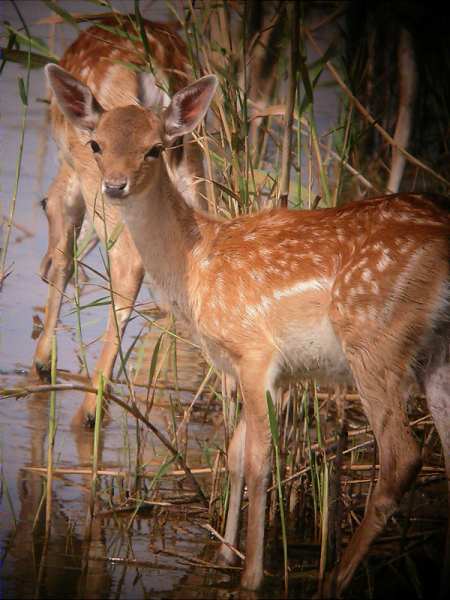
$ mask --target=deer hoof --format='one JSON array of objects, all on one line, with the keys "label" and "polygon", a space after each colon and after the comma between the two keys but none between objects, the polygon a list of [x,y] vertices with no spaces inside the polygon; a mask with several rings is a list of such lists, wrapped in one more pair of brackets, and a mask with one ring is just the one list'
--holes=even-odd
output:
[{"label": "deer hoof", "polygon": [[258,590],[261,585],[263,580],[263,576],[262,572],[258,571],[252,571],[245,569],[242,575],[241,580],[241,587],[247,590],[254,591]]},{"label": "deer hoof", "polygon": [[33,371],[38,377],[42,382],[49,383],[51,382],[51,373],[50,366],[46,363],[41,362],[36,360],[33,367]]},{"label": "deer hoof", "polygon": [[84,420],[84,424],[87,429],[94,429],[95,425],[95,415],[91,413],[87,413],[85,416]]},{"label": "deer hoof", "polygon": [[238,560],[238,556],[227,546],[224,544],[221,545],[217,559],[217,564],[224,566],[231,566],[237,564]]}]

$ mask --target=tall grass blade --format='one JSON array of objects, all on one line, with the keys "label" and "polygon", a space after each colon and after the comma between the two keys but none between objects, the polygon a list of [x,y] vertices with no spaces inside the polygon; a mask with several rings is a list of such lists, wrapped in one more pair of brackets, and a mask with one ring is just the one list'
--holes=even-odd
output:
[{"label": "tall grass blade", "polygon": [[[31,48],[34,48],[40,53],[35,56],[42,60],[46,59],[46,62],[58,62],[59,58],[57,54],[52,53],[46,44],[42,39],[31,35],[27,30],[25,34],[9,25],[8,24],[5,28],[15,39],[19,43],[21,43],[29,49],[27,51],[23,51],[16,55],[17,57],[22,56],[23,58],[27,57],[27,60],[22,62],[26,67],[28,64],[28,56],[31,60],[33,56],[31,52]],[[14,52],[19,52],[16,49]],[[13,52],[13,50],[9,51]]]},{"label": "tall grass blade", "polygon": [[47,6],[50,10],[54,12],[62,18],[65,22],[73,27],[79,32],[79,25],[76,19],[67,11],[62,7],[60,3],[57,4],[54,0],[42,0]]},{"label": "tall grass blade", "polygon": [[97,486],[98,476],[97,474],[99,461],[100,444],[103,400],[104,394],[104,378],[103,373],[100,373],[98,384],[98,389],[96,399],[95,424],[94,429],[94,440],[93,449],[92,470],[91,489],[90,506],[90,513],[92,517],[94,514],[94,509]]},{"label": "tall grass blade", "polygon": [[[28,102],[23,102],[23,109],[21,126],[20,131],[18,155],[16,161],[16,168],[13,193],[10,203],[8,217],[5,225],[6,233],[2,232],[3,243],[0,252],[0,292],[4,281],[9,274],[7,267],[7,256],[16,207],[16,204],[21,174],[23,154],[28,113]],[[22,82],[19,86],[20,93],[24,98],[28,98],[30,82],[31,62],[31,42],[28,28],[16,4],[12,3],[20,19],[28,37],[27,50],[27,64],[26,83]]]},{"label": "tall grass blade", "polygon": [[[46,510],[45,531],[45,535],[48,540],[51,528],[52,504],[52,488],[53,466],[53,455],[56,432],[56,391],[53,390],[50,392],[49,407],[48,439],[47,452],[47,474],[46,497]],[[51,384],[55,386],[56,382],[57,350],[56,336],[53,336],[52,341],[51,366]]]},{"label": "tall grass blade", "polygon": [[284,561],[284,582],[285,592],[288,593],[288,562],[286,525],[283,494],[281,482],[282,478],[280,463],[279,434],[278,423],[276,415],[276,411],[269,391],[266,391],[266,397],[270,429],[274,447],[275,455],[275,470],[277,486],[279,501],[280,517],[282,532],[283,555]]},{"label": "tall grass blade", "polygon": [[77,238],[75,234],[73,244],[74,248],[73,257],[74,272],[73,276],[74,280],[74,301],[75,307],[74,311],[76,315],[76,333],[79,346],[79,354],[83,368],[88,378],[89,376],[89,370],[87,360],[85,345],[83,339],[83,334],[81,318],[80,299],[79,272],[79,260],[78,262],[79,251],[77,247]]}]

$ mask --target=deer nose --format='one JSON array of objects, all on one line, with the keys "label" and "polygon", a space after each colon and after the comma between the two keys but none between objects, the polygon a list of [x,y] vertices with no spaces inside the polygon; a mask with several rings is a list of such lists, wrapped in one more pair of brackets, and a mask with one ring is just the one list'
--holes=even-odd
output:
[{"label": "deer nose", "polygon": [[123,197],[127,192],[128,184],[128,180],[125,178],[116,179],[104,180],[103,185],[103,192],[111,197],[118,198]]}]

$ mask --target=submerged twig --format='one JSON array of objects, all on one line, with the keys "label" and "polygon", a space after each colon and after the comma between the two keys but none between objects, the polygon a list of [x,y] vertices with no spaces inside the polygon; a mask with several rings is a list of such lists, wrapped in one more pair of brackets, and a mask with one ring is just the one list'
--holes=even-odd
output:
[{"label": "submerged twig", "polygon": [[[105,391],[104,396],[118,405],[137,419],[145,424],[160,441],[171,453],[177,461],[196,490],[201,501],[206,506],[208,506],[208,502],[199,483],[193,475],[191,470],[186,463],[184,459],[178,451],[170,442],[162,432],[141,413],[135,402],[130,405],[125,402],[112,393]],[[98,390],[95,387],[83,386],[75,384],[57,384],[53,385],[47,385],[27,386],[19,388],[13,388],[0,390],[0,396],[14,396],[18,397],[46,391],[79,390],[96,394]]]}]

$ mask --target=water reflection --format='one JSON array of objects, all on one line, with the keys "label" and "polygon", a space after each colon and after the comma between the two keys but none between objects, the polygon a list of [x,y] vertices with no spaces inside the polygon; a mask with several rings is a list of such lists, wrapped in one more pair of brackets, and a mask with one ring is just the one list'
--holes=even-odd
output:
[{"label": "water reflection", "polygon": [[[90,518],[91,479],[89,475],[56,474],[53,483],[52,526],[47,548],[44,543],[45,531],[44,473],[32,471],[28,467],[46,467],[49,394],[35,394],[24,400],[3,400],[0,406],[2,422],[10,424],[6,436],[9,448],[3,458],[8,482],[14,470],[17,487],[10,490],[12,504],[17,511],[15,528],[11,517],[0,526],[5,556],[2,569],[3,593],[5,597],[59,597],[63,589],[66,596],[84,598],[146,596],[174,592],[176,597],[182,595],[181,589],[204,588],[204,597],[211,597],[212,575],[202,569],[194,571],[181,557],[201,558],[209,553],[209,561],[214,559],[214,547],[201,525],[206,522],[207,512],[192,500],[193,492],[181,477],[164,477],[157,486],[147,478],[137,478],[133,475],[137,462],[146,470],[157,471],[161,463],[171,458],[165,448],[114,404],[109,406],[110,420],[103,426],[99,456],[99,469],[123,472],[124,477],[101,476],[94,506],[94,519]],[[183,418],[183,411],[191,405],[194,390],[201,384],[207,370],[198,353],[192,346],[177,343],[177,370],[169,359],[160,369],[168,388],[156,391],[149,419],[170,437]],[[56,469],[92,468],[93,432],[71,427],[71,415],[81,392],[58,392],[58,423],[54,456]],[[204,465],[203,447],[222,443],[219,425],[204,423],[204,408],[201,404],[193,407],[184,439],[191,465]],[[153,326],[149,333],[136,348],[130,360],[135,361],[140,354],[141,366],[133,376],[141,409],[145,413],[148,390],[143,386],[155,343],[161,332]],[[154,499],[156,503],[135,514],[136,504],[129,501],[140,493],[143,499]],[[20,385],[22,378],[9,376],[1,382],[2,386]],[[159,346],[169,354],[174,351],[169,338]],[[201,481],[206,490],[209,480],[209,475]]]},{"label": "water reflection", "polygon": [[[79,537],[73,534],[70,520],[62,505],[61,501],[55,493],[53,500],[51,541],[45,556],[43,555],[45,527],[45,504],[44,499],[45,481],[41,475],[27,470],[17,470],[17,501],[13,505],[19,509],[16,526],[4,537],[4,549],[5,555],[2,572],[4,584],[5,597],[57,597],[62,588],[75,595],[80,568],[81,544]],[[16,407],[24,411],[24,420],[18,433],[12,441],[18,444],[17,449],[22,456],[24,465],[44,465],[46,456],[48,396],[36,394]]]}]

